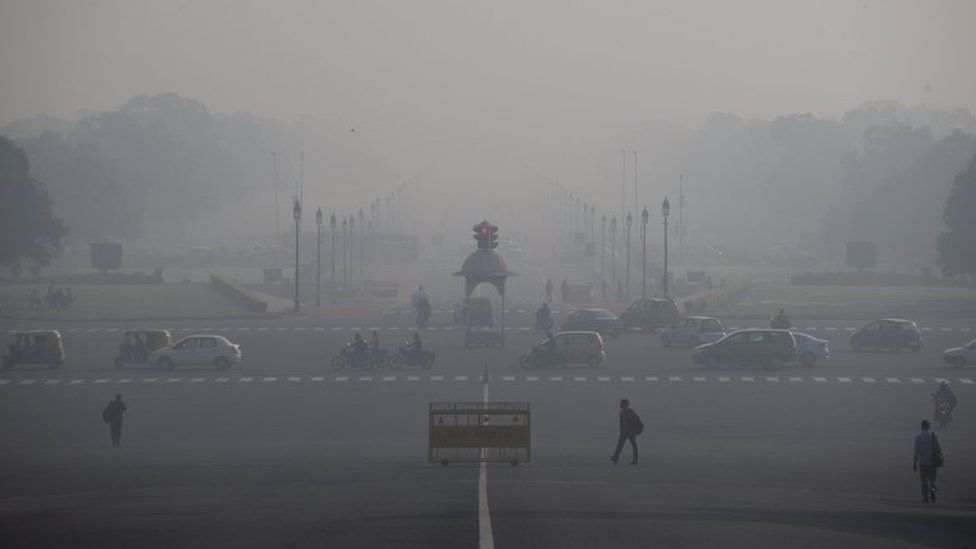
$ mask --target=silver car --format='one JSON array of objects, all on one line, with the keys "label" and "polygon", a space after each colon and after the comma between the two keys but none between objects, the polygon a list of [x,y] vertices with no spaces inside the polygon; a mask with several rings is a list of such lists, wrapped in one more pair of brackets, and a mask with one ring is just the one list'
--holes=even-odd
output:
[{"label": "silver car", "polygon": [[797,358],[801,365],[806,366],[813,366],[817,361],[829,359],[830,354],[827,340],[820,339],[804,333],[792,332],[796,341],[797,353]]},{"label": "silver car", "polygon": [[976,340],[974,340],[963,346],[947,349],[943,355],[943,361],[954,366],[964,366],[968,364],[976,364]]},{"label": "silver car", "polygon": [[222,370],[240,362],[241,356],[240,346],[233,343],[222,336],[216,335],[191,335],[180,340],[171,345],[163,347],[153,352],[148,359],[149,363],[167,369],[185,365],[194,366],[211,366]]},{"label": "silver car", "polygon": [[710,343],[722,338],[725,334],[722,324],[717,318],[704,316],[689,316],[665,329],[660,336],[662,346],[669,346],[673,344],[684,344],[694,347],[706,343]]}]

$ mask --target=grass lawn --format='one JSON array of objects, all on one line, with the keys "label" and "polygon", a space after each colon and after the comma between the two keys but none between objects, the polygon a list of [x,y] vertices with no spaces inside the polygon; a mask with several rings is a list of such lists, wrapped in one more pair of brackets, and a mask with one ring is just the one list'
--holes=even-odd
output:
[{"label": "grass lawn", "polygon": [[42,299],[48,286],[26,284],[19,285],[0,286],[0,317],[15,318],[37,318],[73,320],[104,319],[212,318],[249,315],[241,307],[212,288],[210,284],[154,284],[132,285],[71,285],[76,301],[67,309],[52,309],[30,310],[30,291],[36,287]]},{"label": "grass lawn", "polygon": [[722,314],[742,316],[772,316],[782,307],[792,316],[813,316],[834,317],[856,315],[869,317],[892,316],[912,316],[916,313],[967,314],[976,314],[976,288],[916,286],[818,286],[756,284],[733,298]]}]

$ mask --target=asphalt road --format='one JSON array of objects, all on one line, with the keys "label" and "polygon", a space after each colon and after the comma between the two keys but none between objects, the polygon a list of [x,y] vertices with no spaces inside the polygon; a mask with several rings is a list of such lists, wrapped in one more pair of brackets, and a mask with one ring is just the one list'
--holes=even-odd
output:
[{"label": "asphalt road", "polygon": [[[0,525],[7,547],[83,547],[109,544],[126,547],[476,547],[485,535],[479,524],[479,467],[426,464],[426,410],[431,401],[479,401],[484,394],[479,375],[488,361],[490,400],[532,402],[533,462],[517,466],[492,465],[487,468],[487,509],[495,547],[959,547],[976,545],[976,442],[973,432],[976,368],[950,369],[939,361],[942,349],[973,339],[976,321],[919,319],[926,332],[921,353],[853,353],[846,348],[847,329],[859,322],[821,320],[799,327],[832,341],[832,360],[812,368],[708,370],[691,366],[686,348],[661,348],[655,335],[629,334],[608,343],[608,360],[601,369],[523,371],[516,359],[537,337],[525,330],[532,318],[514,308],[507,349],[467,350],[442,319],[424,339],[439,355],[430,371],[331,371],[326,361],[357,328],[379,327],[385,340],[400,340],[412,333],[409,316],[393,314],[373,318],[163,323],[177,334],[216,332],[243,345],[244,363],[223,373],[207,369],[114,369],[111,360],[124,325],[109,322],[65,325],[4,323],[0,330],[39,326],[62,328],[70,360],[62,369],[22,368],[0,373]],[[922,505],[911,467],[912,438],[931,407],[928,396],[938,378],[950,378],[961,402],[954,425],[940,434],[948,455],[938,504]],[[616,435],[616,402],[628,397],[647,425],[639,466],[612,466],[608,460]],[[122,447],[113,449],[99,411],[116,392],[123,392],[129,405]]]}]

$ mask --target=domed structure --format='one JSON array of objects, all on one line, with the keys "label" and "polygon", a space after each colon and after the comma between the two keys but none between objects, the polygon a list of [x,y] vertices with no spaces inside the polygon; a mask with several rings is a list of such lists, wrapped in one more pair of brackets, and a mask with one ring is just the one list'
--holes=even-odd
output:
[{"label": "domed structure", "polygon": [[479,284],[486,282],[495,286],[499,293],[505,295],[505,279],[510,276],[517,276],[517,273],[508,270],[506,263],[503,257],[492,249],[477,249],[468,256],[463,263],[460,271],[453,273],[453,276],[464,276],[466,281],[465,293],[469,296]]}]

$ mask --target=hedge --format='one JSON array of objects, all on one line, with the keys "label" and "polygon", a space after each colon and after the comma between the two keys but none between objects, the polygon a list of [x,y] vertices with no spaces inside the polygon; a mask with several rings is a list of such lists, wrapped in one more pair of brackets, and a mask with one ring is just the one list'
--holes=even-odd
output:
[{"label": "hedge", "polygon": [[250,291],[244,288],[234,280],[217,275],[210,275],[212,285],[220,293],[226,296],[249,312],[266,312],[268,308],[268,303]]}]

